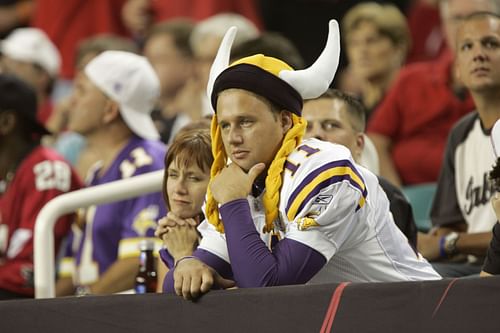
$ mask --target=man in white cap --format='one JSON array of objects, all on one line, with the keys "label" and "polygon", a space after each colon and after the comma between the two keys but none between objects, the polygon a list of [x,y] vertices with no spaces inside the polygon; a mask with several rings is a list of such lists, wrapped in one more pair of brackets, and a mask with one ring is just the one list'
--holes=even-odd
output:
[{"label": "man in white cap", "polygon": [[325,91],[333,79],[340,53],[340,40],[337,22],[331,20],[327,45],[317,61],[305,70],[295,71],[281,60],[260,54],[240,59],[228,67],[231,42],[236,30],[231,28],[223,40],[211,71],[208,90],[212,105],[216,111],[212,123],[212,140],[214,159],[206,205],[206,220],[198,228],[202,236],[199,246],[192,255],[178,259],[165,278],[164,291],[177,293],[187,299],[195,298],[215,285],[224,288],[232,285],[231,279],[239,288],[295,284],[349,281],[398,281],[439,279],[440,277],[422,257],[415,253],[392,220],[387,199],[378,185],[376,176],[367,170],[357,166],[347,148],[315,139],[301,141],[307,125],[301,114],[303,100],[317,97]]},{"label": "man in white cap", "polygon": [[44,125],[50,116],[52,111],[52,104],[50,99],[55,81],[57,80],[61,63],[59,51],[49,38],[42,30],[35,28],[17,28],[0,44],[0,50],[2,55],[1,68],[2,71],[15,75],[32,85],[37,93],[38,105],[38,112],[37,117]]},{"label": "man in white cap", "polygon": [[[100,161],[89,171],[87,182],[89,187],[162,169],[165,147],[158,139],[159,135],[151,119],[150,114],[158,97],[160,86],[159,81],[152,67],[144,57],[124,51],[107,51],[94,58],[76,78],[73,107],[69,117],[69,130],[77,132],[86,138],[89,146],[98,154]],[[56,292],[59,296],[76,292],[82,294],[105,294],[117,292],[132,288],[139,263],[138,256],[138,244],[141,239],[153,236],[157,219],[166,214],[161,193],[158,192],[115,203],[89,207],[82,216],[85,225],[80,227],[84,229],[83,238],[79,242],[76,236],[67,252],[71,255],[62,260],[60,280]]]}]

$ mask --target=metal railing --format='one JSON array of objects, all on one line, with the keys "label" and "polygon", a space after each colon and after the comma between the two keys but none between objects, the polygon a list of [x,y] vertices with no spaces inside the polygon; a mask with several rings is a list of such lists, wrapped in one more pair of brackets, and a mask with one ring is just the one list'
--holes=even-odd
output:
[{"label": "metal railing", "polygon": [[34,266],[35,298],[51,298],[55,297],[55,270],[54,237],[53,231],[55,223],[60,216],[76,211],[78,208],[82,208],[97,204],[111,203],[127,199],[148,193],[160,191],[162,187],[163,170],[157,171],[122,180],[87,188],[75,191],[61,195],[48,202],[41,210],[36,220],[34,235]]}]

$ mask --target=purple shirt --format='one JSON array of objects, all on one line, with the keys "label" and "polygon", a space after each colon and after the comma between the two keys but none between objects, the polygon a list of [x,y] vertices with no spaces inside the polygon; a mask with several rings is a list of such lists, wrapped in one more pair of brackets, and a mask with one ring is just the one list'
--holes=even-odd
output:
[{"label": "purple shirt", "polygon": [[[118,202],[89,207],[86,211],[85,218],[85,230],[76,250],[76,261],[78,280],[80,284],[92,283],[112,265],[119,258],[134,257],[138,255],[138,244],[141,238],[148,237],[154,237],[154,232],[157,220],[166,213],[161,192],[156,192]],[[99,167],[92,172],[88,181],[89,186],[94,186],[162,169],[166,148],[161,142],[145,140],[134,136],[123,149],[103,175],[99,176]]]}]

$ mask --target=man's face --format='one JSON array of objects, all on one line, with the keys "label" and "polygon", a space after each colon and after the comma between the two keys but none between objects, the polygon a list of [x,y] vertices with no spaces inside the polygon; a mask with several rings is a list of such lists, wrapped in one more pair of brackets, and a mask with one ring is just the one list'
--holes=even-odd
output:
[{"label": "man's face", "polygon": [[195,57],[195,74],[200,86],[205,87],[207,86],[211,67],[214,59],[216,55],[221,42],[222,38],[214,36],[209,35],[204,38],[200,44],[195,46],[193,50]]},{"label": "man's face", "polygon": [[305,138],[309,138],[313,137],[330,142],[344,145],[350,150],[355,160],[359,160],[363,149],[362,133],[355,130],[352,125],[348,115],[348,110],[344,101],[338,99],[328,98],[322,98],[318,99],[305,101],[302,114],[308,123]]},{"label": "man's face", "polygon": [[456,67],[458,76],[466,86],[473,92],[487,90],[494,88],[498,91],[500,87],[500,20],[496,18],[488,16],[483,16],[472,19],[466,22],[459,28],[457,38],[457,46]]},{"label": "man's face", "polygon": [[283,139],[286,132],[291,126],[291,117],[287,112],[273,113],[270,104],[263,99],[254,94],[244,90],[238,89],[229,89],[220,93],[217,104],[217,117],[225,150],[227,155],[230,159],[244,170],[247,171],[256,164],[262,162],[268,167],[274,158],[281,145]]},{"label": "man's face", "polygon": [[76,132],[84,136],[87,136],[99,129],[104,125],[103,115],[105,109],[110,101],[92,82],[84,73],[80,73],[75,80],[75,86],[71,100],[71,106],[68,123],[68,129]]},{"label": "man's face", "polygon": [[496,10],[492,0],[442,0],[440,3],[440,7],[441,19],[443,23],[447,43],[451,50],[455,50],[456,45],[457,31],[462,19],[475,12],[481,12],[486,11],[493,12]]},{"label": "man's face", "polygon": [[162,97],[171,97],[175,96],[192,74],[192,59],[186,56],[177,48],[171,35],[165,34],[159,34],[150,38],[144,46],[144,54],[152,65],[160,80]]},{"label": "man's face", "polygon": [[[7,56],[2,56],[1,61],[1,68],[2,72],[14,75],[31,85],[38,91],[44,91],[44,84],[48,79],[48,74],[44,73],[42,69],[38,68],[32,63],[24,61],[20,61]],[[44,75],[45,80],[41,79]]]}]

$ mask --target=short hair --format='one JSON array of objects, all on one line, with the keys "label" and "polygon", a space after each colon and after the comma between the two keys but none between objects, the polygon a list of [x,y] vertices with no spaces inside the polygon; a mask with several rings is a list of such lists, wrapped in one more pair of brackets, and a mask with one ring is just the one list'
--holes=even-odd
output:
[{"label": "short hair", "polygon": [[[486,17],[493,18],[499,20],[500,20],[500,15],[496,13],[492,12],[484,11],[478,11],[480,12],[475,12],[470,14],[463,18],[459,27],[459,29],[466,23],[473,20]],[[459,42],[458,37],[456,40],[456,44],[460,43]]]},{"label": "short hair", "polygon": [[210,17],[199,22],[194,28],[190,38],[191,49],[195,50],[198,45],[208,36],[214,36],[222,39],[228,29],[232,26],[237,26],[238,31],[232,46],[236,46],[245,41],[256,37],[259,35],[259,31],[253,22],[241,15],[232,13],[222,13]]},{"label": "short hair", "polygon": [[394,45],[403,47],[406,54],[410,47],[411,40],[410,33],[406,18],[397,7],[391,4],[380,4],[373,2],[368,2],[359,4],[350,9],[342,20],[342,29],[346,40],[351,32],[358,27],[359,23],[367,21],[373,23],[376,27],[381,35],[388,37]]},{"label": "short hair", "polygon": [[268,56],[280,59],[295,69],[300,69],[304,68],[304,61],[298,50],[292,42],[280,33],[272,32],[263,32],[260,36],[246,41],[234,47],[231,53],[231,58],[234,60],[261,53]]},{"label": "short hair", "polygon": [[359,100],[354,97],[339,90],[330,88],[324,93],[317,98],[318,99],[324,98],[331,99],[335,99],[340,100],[344,102],[347,108],[349,119],[351,120],[351,124],[354,129],[359,132],[364,132],[366,125],[366,110],[363,104]]},{"label": "short hair", "polygon": [[190,37],[195,25],[191,20],[184,18],[180,18],[176,19],[172,19],[160,22],[154,25],[148,33],[146,37],[145,42],[146,43],[153,37],[161,35],[167,35],[172,36],[175,45],[178,50],[185,56],[192,57],[193,54],[190,42]]},{"label": "short hair", "polygon": [[169,148],[164,160],[164,168],[165,166],[163,181],[163,194],[166,205],[169,206],[168,199],[168,195],[166,190],[166,186],[168,178],[168,166],[174,161],[183,166],[187,166],[194,162],[203,171],[210,171],[214,159],[212,155],[210,132],[208,128],[194,128],[194,129],[182,131],[175,138]]},{"label": "short hair", "polygon": [[139,50],[135,43],[130,39],[111,34],[100,34],[89,38],[85,39],[78,44],[76,54],[75,60],[75,64],[78,64],[87,54],[94,53],[97,55],[105,51],[112,50],[124,51],[133,53],[137,54]]},{"label": "short hair", "polygon": [[[493,5],[493,10],[495,14],[500,14],[500,0],[486,0],[490,3],[489,4]],[[444,4],[449,2],[451,0],[438,0],[438,6],[440,6]],[[471,1],[469,0],[461,0],[464,1]],[[441,7],[440,8],[441,10]]]}]

